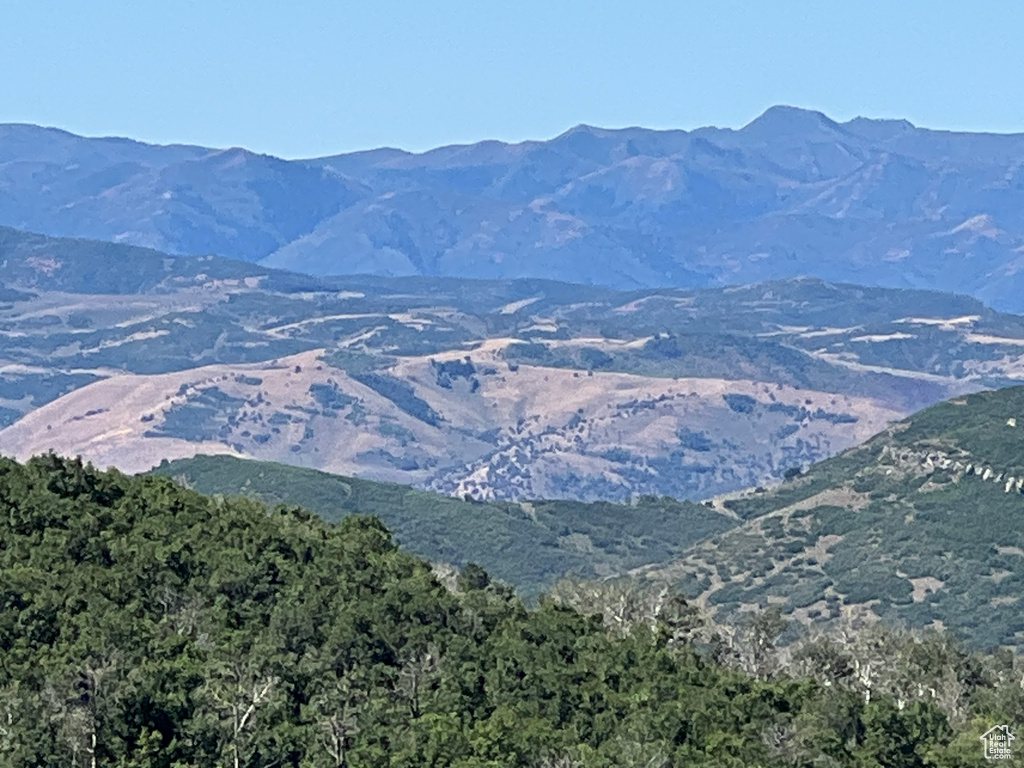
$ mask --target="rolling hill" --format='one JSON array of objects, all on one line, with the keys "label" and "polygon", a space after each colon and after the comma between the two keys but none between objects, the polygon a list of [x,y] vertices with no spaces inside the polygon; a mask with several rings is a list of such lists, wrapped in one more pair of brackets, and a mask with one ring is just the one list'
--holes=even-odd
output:
[{"label": "rolling hill", "polygon": [[865,439],[901,414],[871,399],[743,380],[653,377],[610,372],[595,373],[504,363],[496,351],[483,349],[469,355],[404,358],[392,366],[368,372],[347,371],[331,365],[319,349],[255,364],[211,365],[162,374],[109,376],[88,384],[34,410],[0,432],[0,450],[23,459],[52,449],[132,472],[145,471],[165,458],[182,458],[201,453],[227,453],[398,482],[474,498],[532,499],[537,498],[627,499],[638,493],[698,498],[779,477],[789,467],[812,462]]},{"label": "rolling hill", "polygon": [[723,617],[759,606],[777,605],[787,615],[813,626],[846,615],[915,627],[948,627],[976,647],[1024,646],[1024,627],[1019,604],[1024,595],[1024,387],[1012,387],[960,397],[925,409],[857,447],[821,463],[767,491],[742,493],[719,503],[744,521],[738,527],[687,548],[671,562],[646,569],[647,576],[682,584],[691,596]]},{"label": "rolling hill", "polygon": [[175,257],[138,247],[1,230],[0,235],[0,452],[25,457],[50,448],[135,471],[199,453],[228,453],[385,480],[481,499],[563,498],[621,500],[645,494],[698,498],[767,482],[853,445],[900,417],[950,396],[1024,380],[1024,321],[962,295],[861,287],[805,278],[723,288],[626,291],[538,280],[485,281],[424,277],[312,277],[216,257]]}]

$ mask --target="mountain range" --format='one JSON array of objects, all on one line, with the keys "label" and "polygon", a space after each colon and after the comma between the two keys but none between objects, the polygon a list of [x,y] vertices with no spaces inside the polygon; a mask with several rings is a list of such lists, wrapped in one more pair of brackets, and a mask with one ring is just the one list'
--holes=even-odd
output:
[{"label": "mountain range", "polygon": [[551,140],[508,144],[490,141],[414,154],[390,148],[290,162],[238,149],[148,145],[123,139],[89,139],[30,125],[0,125],[0,224],[52,235],[84,237],[148,247],[178,255],[218,255],[316,275],[358,274],[558,279],[625,289],[671,286],[693,288],[812,275],[828,280],[879,286],[961,291],[1002,310],[1024,311],[1024,135],[954,133],[918,128],[905,121],[857,118],[840,124],[817,112],[775,106],[741,130],[702,128],[691,131],[609,130],[580,125]]}]

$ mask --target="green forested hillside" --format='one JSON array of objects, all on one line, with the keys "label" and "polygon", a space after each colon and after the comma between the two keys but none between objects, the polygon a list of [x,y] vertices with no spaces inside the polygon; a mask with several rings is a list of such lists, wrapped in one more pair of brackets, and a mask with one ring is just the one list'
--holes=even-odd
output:
[{"label": "green forested hillside", "polygon": [[[339,766],[484,768],[666,766],[963,766],[977,764],[981,728],[1019,721],[1023,703],[1012,660],[933,656],[937,644],[916,643],[915,669],[951,670],[954,704],[928,690],[934,679],[915,674],[916,688],[862,695],[841,668],[816,665],[817,679],[758,669],[751,675],[719,662],[730,655],[691,640],[694,617],[681,598],[662,599],[648,619],[607,631],[600,620],[550,602],[530,611],[478,566],[466,566],[450,590],[436,581],[426,563],[398,549],[377,519],[351,515],[334,527],[298,509],[270,511],[255,501],[203,497],[160,476],[126,477],[48,455],[23,465],[0,459],[0,765],[15,767]],[[770,649],[775,630],[770,615],[746,634],[755,657]],[[804,654],[813,661],[829,650],[817,645]]]},{"label": "green forested hillside", "polygon": [[915,627],[946,627],[976,647],[1024,646],[1024,524],[1024,387],[1014,387],[960,397],[923,410],[859,447],[814,466],[766,493],[750,493],[726,503],[746,523],[689,549],[683,557],[654,570],[660,577],[672,580],[724,616],[757,606],[779,605],[784,613],[814,626],[856,612]]},{"label": "green forested hillside", "polygon": [[563,501],[516,503],[467,501],[390,483],[381,483],[268,462],[249,461],[227,456],[201,456],[191,459],[166,462],[153,471],[173,477],[204,494],[247,494],[270,504],[300,505],[332,523],[351,513],[375,514],[386,524],[403,547],[430,560],[462,565],[470,561],[482,564],[490,573],[515,586],[523,596],[534,596],[569,572],[584,577],[607,576],[668,559],[683,547],[734,525],[730,518],[698,504],[666,498],[642,497],[633,505]]}]

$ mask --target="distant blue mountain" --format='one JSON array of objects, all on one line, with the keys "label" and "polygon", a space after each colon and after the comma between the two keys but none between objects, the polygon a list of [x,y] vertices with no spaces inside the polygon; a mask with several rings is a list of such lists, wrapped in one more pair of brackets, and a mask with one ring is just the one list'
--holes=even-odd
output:
[{"label": "distant blue mountain", "polygon": [[539,277],[627,288],[666,285],[697,287],[806,275],[871,285],[952,290],[971,294],[1002,310],[1024,311],[1024,136],[943,132],[918,128],[905,121],[856,119],[840,124],[817,112],[775,106],[741,130],[703,128],[692,131],[608,130],[581,125],[551,140],[507,144],[491,141],[412,154],[390,148],[301,161],[286,161],[241,150],[147,145],[122,139],[86,139],[56,130],[20,125],[0,126],[0,224],[57,235],[90,237],[152,247],[178,254],[212,253],[315,274],[379,274],[498,278]]}]

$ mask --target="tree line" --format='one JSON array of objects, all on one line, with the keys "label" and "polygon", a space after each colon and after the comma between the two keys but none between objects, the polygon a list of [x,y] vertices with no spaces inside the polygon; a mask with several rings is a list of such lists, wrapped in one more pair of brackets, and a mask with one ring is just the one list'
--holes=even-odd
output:
[{"label": "tree line", "polygon": [[631,580],[561,582],[533,608],[477,566],[446,570],[401,551],[377,518],[355,515],[331,525],[297,507],[268,507],[247,498],[204,497],[163,477],[101,472],[79,461],[45,454],[23,464],[0,458],[0,766],[25,767],[292,767],[619,768],[623,766],[957,766],[978,764],[981,733],[993,724],[1022,722],[1022,665],[1012,653],[970,654],[947,637],[876,629],[834,631],[785,646],[777,641],[785,626],[777,612],[762,612],[737,628],[717,625],[671,590]]}]

